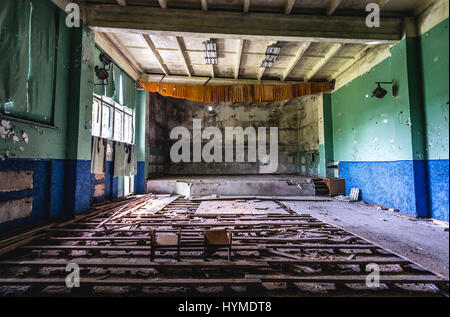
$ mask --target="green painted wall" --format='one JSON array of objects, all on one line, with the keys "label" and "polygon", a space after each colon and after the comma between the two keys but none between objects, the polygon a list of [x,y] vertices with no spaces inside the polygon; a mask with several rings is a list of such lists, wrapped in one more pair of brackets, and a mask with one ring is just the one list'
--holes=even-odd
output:
[{"label": "green painted wall", "polygon": [[[357,78],[332,94],[332,105],[334,159],[340,161],[380,161],[422,159],[448,159],[449,155],[449,102],[449,46],[448,37],[448,18],[418,38],[405,38],[391,49],[391,57],[372,68],[368,73]],[[393,99],[390,85],[383,86],[390,93],[383,99],[371,98],[371,92],[376,86],[375,81],[392,81],[398,85],[398,96]]]},{"label": "green painted wall", "polygon": [[320,175],[322,171],[326,171],[323,165],[322,167],[321,153],[324,149],[323,142],[324,129],[323,122],[323,94],[315,94],[299,98],[299,103],[297,107],[297,119],[298,157],[298,172],[302,175]]},{"label": "green painted wall", "polygon": [[[0,139],[0,156],[9,151],[9,157],[15,158],[74,159],[91,160],[91,121],[93,89],[91,83],[93,79],[93,73],[92,68],[96,61],[94,35],[84,24],[81,28],[67,28],[65,24],[66,13],[59,9],[59,25],[58,48],[56,71],[55,104],[53,129],[36,123],[25,123],[18,120],[7,119],[15,129],[20,142],[13,142],[11,138]],[[35,72],[35,76],[42,76],[39,80],[46,81],[45,73]],[[27,144],[22,137],[23,131],[27,134],[29,140]],[[51,104],[44,106],[50,108]]]},{"label": "green painted wall", "polygon": [[426,159],[449,159],[449,55],[449,20],[447,19],[420,36],[421,60],[423,67],[422,77],[423,87],[423,95],[425,107],[426,147]]},{"label": "green painted wall", "polygon": [[323,99],[322,106],[319,110],[319,161],[319,175],[323,177],[332,177],[337,176],[334,169],[326,168],[334,162],[333,153],[333,136],[332,113],[332,102],[330,93],[327,93],[322,96]]},{"label": "green painted wall", "polygon": [[136,90],[136,97],[135,120],[135,140],[137,148],[137,160],[142,162],[146,160],[145,150],[146,152],[145,145],[145,135],[146,113],[146,92],[143,90]]},{"label": "green painted wall", "polygon": [[[333,145],[334,159],[338,161],[367,161],[408,160],[412,159],[410,100],[408,84],[406,40],[403,40],[391,49],[392,56],[374,67],[367,73],[357,78],[332,94],[332,111]],[[391,85],[382,86],[390,93],[382,99],[370,97],[377,81],[394,81],[398,87],[398,95],[395,99],[392,95]]]},{"label": "green painted wall", "polygon": [[319,150],[312,150],[310,151],[300,151],[298,157],[299,155],[299,173],[302,175],[319,175],[319,171],[320,169],[319,165],[320,161],[320,157]]},{"label": "green painted wall", "polygon": [[165,153],[164,149],[160,148],[152,147],[148,147],[147,150],[148,154],[147,167],[147,177],[150,178],[162,175],[165,172],[166,166],[165,158],[167,154]]},{"label": "green painted wall", "polygon": [[[448,18],[419,36],[407,37],[391,48],[391,56],[376,65],[368,72],[358,77],[333,93],[331,97],[332,107],[332,124],[334,161],[340,161],[340,173],[346,180],[347,189],[354,187],[361,188],[364,200],[398,209],[413,216],[432,217],[439,219],[448,220],[448,168],[449,146],[449,43]],[[397,91],[395,97],[389,84],[382,86],[389,91],[383,99],[371,98],[371,92],[376,86],[377,81],[393,81]]]},{"label": "green painted wall", "polygon": [[96,53],[94,34],[88,27],[83,24],[81,28],[74,28],[73,33],[71,46],[72,52],[71,60],[72,64],[71,74],[72,78],[71,82],[71,86],[69,117],[67,147],[67,159],[91,160],[91,125],[93,92],[93,87],[94,73],[92,69],[95,63]]},{"label": "green painted wall", "polygon": [[[13,142],[11,138],[4,139],[0,138],[0,155],[4,155],[8,150],[10,158],[39,158],[62,159],[66,157],[67,119],[67,113],[69,106],[69,93],[70,87],[69,82],[70,76],[69,67],[70,69],[71,30],[65,26],[65,22],[66,13],[59,11],[60,16],[59,22],[58,54],[57,56],[55,102],[54,123],[55,129],[48,128],[43,126],[31,123],[30,124],[8,119],[5,120],[11,121],[11,126],[15,126],[16,134],[20,137],[20,142]],[[27,134],[29,139],[27,144],[22,137],[23,131]],[[47,79],[42,76],[39,80],[45,81]],[[51,103],[46,106],[51,109]],[[34,75],[39,77],[39,72]],[[0,117],[1,121],[5,118]]]}]

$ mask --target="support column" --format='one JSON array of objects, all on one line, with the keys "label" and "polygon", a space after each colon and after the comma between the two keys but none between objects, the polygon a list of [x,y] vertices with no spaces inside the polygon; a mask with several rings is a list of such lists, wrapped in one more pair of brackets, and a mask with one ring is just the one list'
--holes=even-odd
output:
[{"label": "support column", "polygon": [[91,158],[91,126],[93,91],[92,83],[94,79],[94,73],[92,69],[95,61],[95,45],[94,34],[84,23],[81,27],[72,29],[70,69],[71,80],[70,81],[70,101],[68,115],[67,156],[65,175],[66,175],[65,186],[65,207],[75,215],[82,213],[87,212],[92,201],[93,193],[90,170]]},{"label": "support column", "polygon": [[319,106],[318,113],[319,135],[319,175],[322,177],[334,177],[334,170],[326,167],[333,162],[333,136],[332,123],[331,100],[331,93],[324,93],[322,96],[323,99],[321,104]]},{"label": "support column", "polygon": [[146,159],[145,137],[146,125],[146,92],[143,90],[137,90],[136,95],[136,100],[135,123],[136,124],[135,131],[135,141],[137,149],[137,173],[135,176],[135,193],[145,193],[146,163],[145,164]]},{"label": "support column", "polygon": [[421,56],[420,39],[418,36],[417,22],[415,18],[406,18],[405,33],[406,38],[405,53],[407,64],[407,73],[409,100],[411,123],[411,141],[414,182],[416,213],[416,217],[430,217],[431,213],[429,200],[428,183],[428,173],[426,163],[426,143],[425,118],[425,108],[423,90]]}]

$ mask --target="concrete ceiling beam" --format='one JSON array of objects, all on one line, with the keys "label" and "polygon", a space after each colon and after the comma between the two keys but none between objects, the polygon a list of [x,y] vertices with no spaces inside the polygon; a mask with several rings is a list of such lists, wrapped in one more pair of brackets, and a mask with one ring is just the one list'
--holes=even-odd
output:
[{"label": "concrete ceiling beam", "polygon": [[159,4],[162,9],[167,9],[167,4],[166,0],[158,0]]},{"label": "concrete ceiling beam", "polygon": [[333,15],[336,10],[339,6],[341,4],[342,0],[328,0],[326,7],[326,14],[329,16]]},{"label": "concrete ceiling beam", "polygon": [[192,71],[190,68],[190,62],[188,61],[188,57],[186,53],[184,42],[182,38],[180,37],[175,37],[177,45],[177,48],[180,53],[182,57],[182,60],[186,70],[188,76],[191,77],[192,75]]},{"label": "concrete ceiling beam", "polygon": [[155,57],[157,61],[158,65],[163,72],[167,75],[169,74],[169,72],[164,62],[156,48],[151,39],[150,36],[146,35],[142,35],[148,46],[151,51]]},{"label": "concrete ceiling beam", "polygon": [[[95,38],[95,42],[100,46],[102,50],[106,53],[128,73],[133,79],[137,80],[141,77],[142,71],[139,67],[137,62],[133,61],[130,61],[130,55],[126,56],[117,48],[117,43],[113,43],[113,41],[109,38],[107,34],[104,34],[96,32],[94,34]],[[134,66],[133,62],[136,64]]]},{"label": "concrete ceiling beam", "polygon": [[208,4],[207,0],[201,0],[202,10],[204,11],[208,11]]},{"label": "concrete ceiling beam", "polygon": [[250,0],[244,0],[244,4],[243,11],[244,13],[248,13],[249,11],[250,4]]},{"label": "concrete ceiling beam", "polygon": [[[192,85],[205,86],[224,85],[229,85],[260,84],[260,81],[253,79],[244,79],[224,78],[217,78],[219,77],[212,78],[208,76],[194,76],[190,77],[186,76],[169,75],[155,74],[143,74],[140,79],[143,81],[165,83],[169,84]],[[300,83],[303,81],[296,81],[282,82],[274,80],[265,80],[264,83],[267,84],[291,84]]]},{"label": "concrete ceiling beam", "polygon": [[290,14],[292,11],[293,7],[295,4],[296,0],[285,0],[284,5],[284,13],[286,14]]},{"label": "concrete ceiling beam", "polygon": [[322,58],[319,62],[314,65],[311,71],[307,73],[307,74],[304,78],[305,83],[306,82],[314,78],[315,75],[319,73],[319,71],[323,69],[330,60],[342,49],[344,45],[340,43],[336,43],[338,44],[335,44],[329,49],[324,58]]},{"label": "concrete ceiling beam", "polygon": [[242,52],[243,52],[244,40],[238,40],[237,53],[236,58],[236,62],[234,70],[234,78],[237,79],[238,79],[241,66]]},{"label": "concrete ceiling beam", "polygon": [[286,80],[286,79],[298,63],[307,50],[310,46],[311,44],[310,42],[306,42],[301,45],[297,51],[294,58],[292,58],[286,70],[283,74],[280,79],[282,81]]},{"label": "concrete ceiling beam", "polygon": [[368,50],[376,46],[374,45],[366,45],[360,52],[351,59],[349,60],[337,70],[330,76],[328,78],[329,82],[330,81],[337,78],[337,77],[348,69],[358,61],[364,56],[366,55]]},{"label": "concrete ceiling beam", "polygon": [[88,4],[86,12],[86,20],[88,25],[96,31],[107,32],[123,32],[170,36],[206,37],[260,40],[297,41],[357,43],[359,44],[376,41],[380,44],[393,44],[401,40],[402,30],[402,18],[384,18],[380,28],[366,28],[365,17],[347,16],[335,16],[293,15],[266,13],[247,13],[244,20],[240,12],[183,10],[128,6],[122,7],[115,5],[94,5]]}]

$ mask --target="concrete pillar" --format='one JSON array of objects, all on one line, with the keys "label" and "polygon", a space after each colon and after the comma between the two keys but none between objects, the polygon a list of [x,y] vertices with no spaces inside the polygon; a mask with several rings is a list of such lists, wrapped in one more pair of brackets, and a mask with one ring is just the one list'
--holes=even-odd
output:
[{"label": "concrete pillar", "polygon": [[331,93],[326,93],[322,95],[322,103],[319,104],[318,111],[319,137],[319,176],[324,177],[331,177],[335,176],[333,169],[328,169],[326,166],[333,162],[333,136],[332,123],[331,100]]},{"label": "concrete pillar", "polygon": [[71,72],[70,89],[70,101],[68,115],[67,144],[67,156],[65,171],[65,207],[75,215],[88,211],[91,202],[93,194],[90,169],[91,159],[91,124],[93,93],[93,88],[92,83],[94,79],[94,73],[92,69],[95,61],[95,45],[94,34],[84,23],[81,27],[72,29],[71,43],[70,74]]},{"label": "concrete pillar", "polygon": [[146,150],[145,145],[146,123],[146,92],[143,90],[137,90],[136,95],[135,122],[135,141],[137,149],[137,172],[134,183],[135,185],[135,193],[145,193],[146,163]]}]

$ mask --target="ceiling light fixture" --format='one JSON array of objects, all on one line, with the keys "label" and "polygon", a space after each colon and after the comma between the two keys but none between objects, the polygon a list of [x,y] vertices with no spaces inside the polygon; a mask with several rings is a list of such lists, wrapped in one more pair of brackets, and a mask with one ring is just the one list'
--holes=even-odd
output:
[{"label": "ceiling light fixture", "polygon": [[205,60],[206,64],[210,65],[214,65],[218,64],[217,51],[217,44],[210,40],[209,41],[205,41],[202,43],[203,53],[204,51]]},{"label": "ceiling light fixture", "polygon": [[263,60],[260,67],[263,68],[269,68],[273,66],[273,64],[277,59],[281,49],[280,46],[276,45],[271,45],[267,47]]}]

